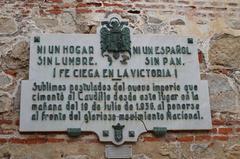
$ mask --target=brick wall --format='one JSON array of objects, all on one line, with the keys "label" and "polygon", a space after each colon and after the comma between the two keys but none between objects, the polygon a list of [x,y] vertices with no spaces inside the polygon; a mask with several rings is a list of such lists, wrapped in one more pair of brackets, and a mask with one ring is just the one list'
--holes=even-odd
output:
[{"label": "brick wall", "polygon": [[182,36],[194,36],[198,39],[199,53],[199,59],[202,79],[207,79],[209,83],[210,98],[213,128],[211,131],[169,131],[165,137],[159,138],[154,137],[151,133],[147,133],[140,136],[137,143],[133,143],[133,148],[134,158],[149,159],[147,158],[158,159],[162,158],[177,159],[190,158],[199,159],[206,158],[211,159],[240,158],[240,107],[239,103],[240,73],[240,0],[114,0],[25,0],[0,0],[0,114],[0,158],[23,159],[23,158],[44,159],[62,158],[67,159],[104,158],[104,144],[98,142],[98,138],[93,133],[84,133],[79,138],[73,139],[62,133],[30,133],[20,134],[18,130],[19,128],[19,121],[20,81],[28,78],[29,50],[29,38],[33,32],[46,33],[95,33],[101,19],[112,13],[118,13],[124,18],[129,19],[130,25],[133,29],[135,34],[146,34],[150,33],[163,35],[170,34],[174,34]]}]

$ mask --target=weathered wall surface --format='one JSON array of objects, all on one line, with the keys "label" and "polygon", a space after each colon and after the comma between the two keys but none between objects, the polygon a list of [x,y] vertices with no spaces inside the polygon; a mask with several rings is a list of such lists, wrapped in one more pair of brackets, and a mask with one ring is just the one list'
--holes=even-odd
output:
[{"label": "weathered wall surface", "polygon": [[138,142],[133,145],[134,159],[203,159],[240,159],[240,153],[240,73],[240,0],[98,0],[0,0],[0,158],[23,159],[95,159],[104,158],[104,144],[100,143],[95,135],[86,133],[75,139],[71,139],[67,135],[58,133],[46,134],[42,133],[24,134],[19,134],[19,112],[20,84],[22,79],[28,79],[29,53],[29,38],[32,33],[95,33],[100,21],[110,13],[118,13],[124,18],[129,19],[130,25],[136,34],[146,34],[150,33],[163,35],[170,34],[185,36],[194,36],[198,38],[199,54],[199,60],[201,67],[202,78],[209,81],[210,98],[213,128],[211,131],[177,131],[169,132],[164,138],[155,138],[151,133],[140,136]]}]

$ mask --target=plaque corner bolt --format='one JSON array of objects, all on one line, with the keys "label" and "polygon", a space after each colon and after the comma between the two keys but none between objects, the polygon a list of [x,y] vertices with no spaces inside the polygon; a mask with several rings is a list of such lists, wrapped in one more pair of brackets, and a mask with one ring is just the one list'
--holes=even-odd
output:
[{"label": "plaque corner bolt", "polygon": [[167,132],[167,128],[165,127],[154,127],[153,130],[154,135],[157,137],[161,137],[165,136]]},{"label": "plaque corner bolt", "polygon": [[67,131],[67,135],[70,137],[76,137],[80,136],[81,132],[81,128],[68,128]]},{"label": "plaque corner bolt", "polygon": [[39,43],[40,41],[40,37],[38,36],[34,36],[34,43]]},{"label": "plaque corner bolt", "polygon": [[193,44],[194,40],[193,42],[193,38],[189,38],[187,39],[188,43],[189,44]]}]

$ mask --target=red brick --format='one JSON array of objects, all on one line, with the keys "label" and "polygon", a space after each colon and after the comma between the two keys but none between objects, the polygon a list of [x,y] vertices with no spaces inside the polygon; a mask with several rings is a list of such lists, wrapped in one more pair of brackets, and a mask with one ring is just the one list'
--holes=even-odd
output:
[{"label": "red brick", "polygon": [[0,139],[0,144],[3,144],[7,142],[7,139],[1,138]]},{"label": "red brick", "polygon": [[132,5],[130,4],[114,3],[103,3],[103,6],[108,7],[132,7]]},{"label": "red brick", "polygon": [[218,128],[218,133],[221,134],[228,134],[232,133],[233,129],[232,131],[232,128]]},{"label": "red brick", "polygon": [[93,10],[85,9],[76,9],[76,13],[91,13],[92,11]]},{"label": "red brick", "polygon": [[1,121],[0,119],[0,125],[3,124],[7,124],[8,125],[12,124],[12,121],[10,120],[6,120],[2,119]]},{"label": "red brick", "polygon": [[92,2],[90,2],[86,4],[89,6],[100,7],[102,6],[102,3]]},{"label": "red brick", "polygon": [[71,6],[71,4],[69,3],[64,3],[63,8],[70,8]]},{"label": "red brick", "polygon": [[85,7],[89,6],[85,3],[79,3],[75,6],[78,8],[79,7]]},{"label": "red brick", "polygon": [[47,141],[49,143],[55,143],[64,142],[65,140],[64,139],[54,138],[48,138]]},{"label": "red brick", "polygon": [[56,10],[60,10],[62,8],[58,5],[52,5],[51,7]]},{"label": "red brick", "polygon": [[64,0],[47,0],[47,2],[60,3],[64,2],[62,1]]},{"label": "red brick", "polygon": [[19,126],[20,125],[20,121],[21,120],[17,119],[16,118],[15,125]]},{"label": "red brick", "polygon": [[142,141],[147,142],[156,142],[160,141],[160,138],[154,137],[144,137],[144,140]]},{"label": "red brick", "polygon": [[209,131],[212,133],[217,133],[217,128],[214,128]]},{"label": "red brick", "polygon": [[204,56],[201,50],[198,50],[198,59],[200,64],[203,63],[204,59]]},{"label": "red brick", "polygon": [[208,141],[211,140],[211,136],[209,135],[197,135],[199,136],[195,136],[195,141],[206,141],[204,140]]},{"label": "red brick", "polygon": [[219,135],[217,136],[213,136],[213,138],[214,140],[227,141],[229,137],[227,136]]},{"label": "red brick", "polygon": [[225,121],[224,120],[214,119],[212,122],[213,125],[224,125],[225,123]]},{"label": "red brick", "polygon": [[183,137],[179,137],[178,136],[177,141],[182,142],[192,142],[194,138],[193,136],[181,136]]},{"label": "red brick", "polygon": [[240,132],[240,128],[236,128],[236,131],[239,132]]},{"label": "red brick", "polygon": [[16,144],[25,144],[25,140],[24,139],[16,138],[13,138],[9,139],[9,142]]},{"label": "red brick", "polygon": [[91,6],[96,7],[101,7],[102,5],[102,3],[92,2],[88,2],[90,3],[78,3],[76,7],[93,7]]},{"label": "red brick", "polygon": [[163,5],[150,5],[140,4],[136,4],[135,7],[140,8],[147,8],[160,9],[165,9],[165,6]]},{"label": "red brick", "polygon": [[0,130],[0,134],[5,135],[14,134],[14,130]]},{"label": "red brick", "polygon": [[42,144],[47,142],[47,139],[45,138],[41,138],[37,137],[35,138],[23,138],[25,139],[19,138],[12,138],[8,141],[15,144]]},{"label": "red brick", "polygon": [[122,10],[119,10],[115,9],[111,11],[114,13],[122,13],[126,11]]},{"label": "red brick", "polygon": [[53,10],[49,10],[47,11],[51,14],[53,14],[57,15],[62,13],[62,10],[58,9],[51,9]]},{"label": "red brick", "polygon": [[108,11],[104,10],[100,10],[102,9],[98,10],[95,10],[96,13],[106,13]]},{"label": "red brick", "polygon": [[25,139],[25,143],[28,144],[42,144],[47,142],[47,139],[45,138],[40,138],[36,137],[38,138],[29,138]]},{"label": "red brick", "polygon": [[4,71],[5,73],[14,77],[16,77],[17,73],[15,70],[14,70],[9,69]]}]

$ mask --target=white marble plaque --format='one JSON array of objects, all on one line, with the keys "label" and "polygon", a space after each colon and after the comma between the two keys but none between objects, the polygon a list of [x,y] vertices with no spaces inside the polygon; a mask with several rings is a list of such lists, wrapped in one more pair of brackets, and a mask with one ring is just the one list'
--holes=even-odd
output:
[{"label": "white marble plaque", "polygon": [[[100,29],[106,26],[106,22],[117,19],[110,16],[100,27],[97,34],[37,34],[32,36],[30,50],[30,63],[29,80],[22,81],[20,124],[20,132],[33,132],[66,131],[70,128],[81,128],[82,131],[91,131],[96,133],[101,141],[110,141],[115,144],[119,145],[127,141],[131,142],[135,142],[141,133],[152,130],[156,127],[165,127],[169,130],[188,130],[211,129],[211,118],[209,100],[208,86],[207,81],[200,80],[200,74],[198,61],[196,40],[192,38],[186,37],[151,35],[146,34],[140,35],[134,35],[130,33],[130,42],[122,28],[128,23],[122,23],[120,16],[115,31],[113,23],[108,26],[110,31],[107,31],[104,36]],[[125,45],[131,46],[127,52]]]}]

